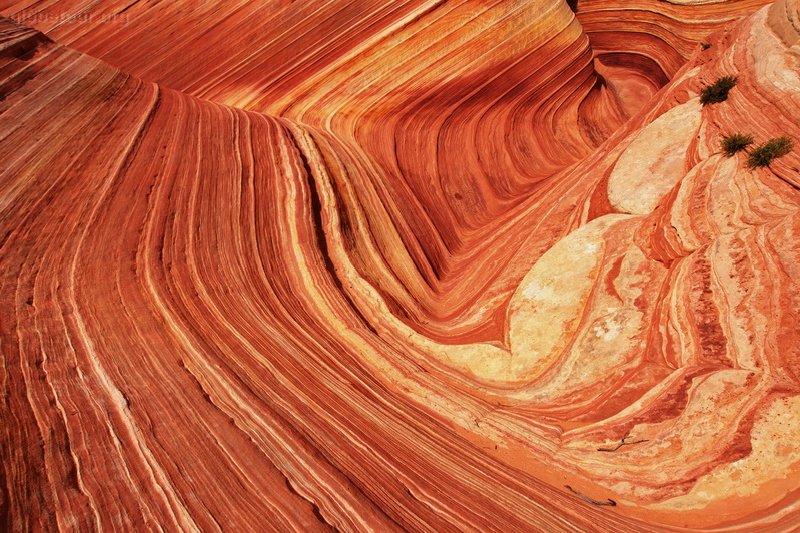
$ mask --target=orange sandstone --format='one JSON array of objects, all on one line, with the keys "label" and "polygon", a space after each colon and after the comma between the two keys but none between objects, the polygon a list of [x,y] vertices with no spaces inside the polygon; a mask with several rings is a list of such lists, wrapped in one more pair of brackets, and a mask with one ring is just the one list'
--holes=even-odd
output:
[{"label": "orange sandstone", "polygon": [[[718,142],[728,132],[752,133],[758,141],[785,134],[800,142],[800,6],[796,0],[711,2],[580,0],[574,10],[562,1],[109,2],[0,2],[0,79],[0,290],[2,525],[5,530],[197,530],[790,531],[800,528],[800,156],[796,150],[763,169],[747,169],[744,154],[724,158]],[[703,107],[697,98],[702,87],[725,75],[739,76],[727,102]]]}]

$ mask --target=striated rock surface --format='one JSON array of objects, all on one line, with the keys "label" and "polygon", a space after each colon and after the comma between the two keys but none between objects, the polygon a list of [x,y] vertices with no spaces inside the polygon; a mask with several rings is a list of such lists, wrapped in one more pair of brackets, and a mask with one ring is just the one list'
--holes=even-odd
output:
[{"label": "striated rock surface", "polygon": [[[800,9],[797,0],[708,2],[582,0],[575,2],[126,2],[0,2],[0,42],[0,288],[2,524],[4,530],[196,530],[791,531],[800,527],[800,156],[795,150],[764,168],[748,168],[745,153],[726,158],[718,144],[726,133],[752,134],[757,143],[786,134],[800,143]],[[725,74],[739,77],[726,102],[702,107],[698,92]]]}]

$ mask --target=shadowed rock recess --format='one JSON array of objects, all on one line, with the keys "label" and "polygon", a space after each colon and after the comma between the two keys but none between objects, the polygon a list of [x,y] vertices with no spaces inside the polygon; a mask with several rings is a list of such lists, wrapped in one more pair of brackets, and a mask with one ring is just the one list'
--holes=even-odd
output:
[{"label": "shadowed rock recess", "polygon": [[[800,10],[800,0],[326,0],[24,0],[0,0],[0,530],[7,531],[653,531],[800,531]],[[748,151],[779,136],[792,139],[794,148],[761,167],[748,167]],[[702,105],[699,93],[725,75],[737,78],[725,101]],[[719,143],[732,133],[753,137],[752,145],[727,155]]]}]

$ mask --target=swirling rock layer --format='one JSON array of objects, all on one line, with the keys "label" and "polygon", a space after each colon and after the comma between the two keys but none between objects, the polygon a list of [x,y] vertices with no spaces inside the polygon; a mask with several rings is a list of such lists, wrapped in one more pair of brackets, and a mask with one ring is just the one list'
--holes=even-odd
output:
[{"label": "swirling rock layer", "polygon": [[[749,169],[742,154],[726,158],[717,147],[725,133],[752,133],[758,142],[784,134],[799,140],[800,68],[797,2],[620,2],[584,0],[571,7],[563,2],[0,2],[0,11],[49,35],[5,18],[0,24],[0,281],[2,516],[4,530],[298,530],[791,531],[800,527],[800,214],[800,158],[795,150],[764,168]],[[699,89],[724,75],[739,76],[727,102],[701,106]]]}]

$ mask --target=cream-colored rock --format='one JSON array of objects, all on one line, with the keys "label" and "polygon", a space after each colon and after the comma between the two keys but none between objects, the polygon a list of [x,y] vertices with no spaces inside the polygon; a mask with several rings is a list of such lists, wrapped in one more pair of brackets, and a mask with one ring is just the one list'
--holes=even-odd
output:
[{"label": "cream-colored rock", "polygon": [[[606,215],[569,234],[542,256],[522,281],[511,301],[509,309],[509,339],[513,356],[512,366],[515,373],[525,373],[529,378],[539,375],[548,369],[568,346],[580,325],[581,316],[594,288],[599,270],[602,266],[606,245],[606,233],[614,226],[631,218],[623,215]],[[599,336],[615,338],[616,326],[609,325],[602,332],[598,329]]]},{"label": "cream-colored rock", "polygon": [[792,46],[797,44],[800,40],[800,3],[796,0],[776,0],[769,9],[768,22],[771,28],[781,39],[788,46]]},{"label": "cream-colored rock", "polygon": [[608,197],[613,207],[625,213],[640,214],[650,213],[656,207],[663,197],[686,173],[686,156],[687,150],[701,123],[701,105],[697,97],[666,112],[643,130],[621,156],[609,178],[608,189]]},{"label": "cream-colored rock", "polygon": [[[650,506],[655,509],[670,509],[674,510],[705,507],[716,502],[752,496],[762,491],[768,503],[773,504],[781,499],[784,495],[800,488],[800,452],[796,442],[800,434],[800,395],[774,399],[758,417],[751,432],[752,452],[740,460],[724,464],[702,477],[687,494]],[[784,490],[763,490],[767,484],[784,487]]]}]

